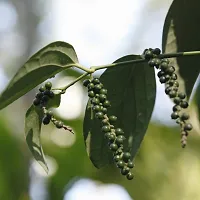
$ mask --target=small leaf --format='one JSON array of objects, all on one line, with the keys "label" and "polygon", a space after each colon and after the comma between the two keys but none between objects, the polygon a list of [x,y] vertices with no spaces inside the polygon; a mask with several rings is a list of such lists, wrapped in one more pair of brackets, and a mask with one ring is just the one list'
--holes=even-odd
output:
[{"label": "small leaf", "polygon": [[43,168],[48,174],[48,167],[44,157],[43,150],[41,144],[40,137],[42,120],[43,114],[42,110],[32,105],[28,110],[26,114],[25,125],[25,135],[28,146],[34,157]]},{"label": "small leaf", "polygon": [[54,75],[72,66],[69,64],[78,63],[77,56],[74,49],[70,44],[63,42],[59,41],[52,43],[43,48],[35,54],[20,68],[7,87],[3,92],[0,97],[0,110],[13,102],[38,85],[47,79],[53,77]]},{"label": "small leaf", "polygon": [[[154,69],[149,67],[146,63],[139,63],[135,64],[126,64],[120,67],[115,67],[107,69],[102,75],[100,79],[104,86],[108,90],[108,94],[107,96],[111,103],[111,107],[108,111],[108,115],[116,115],[118,119],[116,126],[123,129],[125,133],[126,141],[124,145],[124,150],[130,150],[133,159],[134,158],[139,148],[147,129],[153,109],[155,100],[156,92],[156,85],[155,78]],[[83,128],[84,138],[86,146],[87,152],[89,156],[95,167],[100,168],[108,164],[113,162],[112,155],[108,147],[108,142],[104,139],[104,135],[101,131],[101,123],[95,118],[91,108],[90,100],[87,105],[85,115]],[[118,59],[115,63],[120,62],[138,59],[142,57],[134,55],[129,55]]]},{"label": "small leaf", "polygon": [[[162,43],[162,47],[163,53],[169,53],[200,50],[200,38],[199,36],[200,32],[199,28],[200,14],[199,10],[200,4],[200,0],[192,0],[194,1],[188,0],[183,1],[181,0],[174,0],[169,10],[165,20],[163,31]],[[200,61],[199,56],[187,56],[185,57],[174,58],[170,59],[173,65],[175,66],[178,77],[178,81],[180,82],[180,88],[182,92],[186,92],[189,99],[192,91],[192,90],[197,78],[200,71]]]}]

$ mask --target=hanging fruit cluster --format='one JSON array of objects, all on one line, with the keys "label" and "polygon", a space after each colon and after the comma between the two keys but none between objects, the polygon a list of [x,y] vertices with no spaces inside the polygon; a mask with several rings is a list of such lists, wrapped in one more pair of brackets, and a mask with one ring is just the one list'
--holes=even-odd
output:
[{"label": "hanging fruit cluster", "polygon": [[133,177],[133,173],[129,170],[134,167],[134,165],[131,159],[131,155],[129,151],[124,151],[124,147],[123,144],[125,139],[124,132],[121,128],[115,126],[116,120],[117,122],[117,117],[113,115],[109,116],[108,117],[107,111],[111,105],[110,101],[107,98],[107,91],[104,87],[103,85],[98,78],[91,79],[93,80],[88,79],[84,80],[83,85],[88,88],[88,96],[89,96],[92,107],[92,109],[94,113],[96,118],[101,121],[101,130],[103,133],[108,143],[109,148],[113,153],[113,160],[115,161],[116,165],[120,170],[121,174],[127,177],[128,180],[132,180],[134,176]]},{"label": "hanging fruit cluster", "polygon": [[175,67],[171,65],[168,59],[164,58],[163,59],[159,58],[159,56],[161,52],[162,51],[158,48],[153,49],[149,48],[144,51],[144,57],[148,62],[149,67],[154,67],[160,70],[158,71],[157,75],[161,84],[165,84],[165,92],[173,101],[175,105],[173,107],[173,111],[171,115],[171,119],[176,120],[176,123],[180,125],[181,129],[181,144],[183,148],[187,145],[187,140],[188,132],[192,130],[192,124],[188,122],[188,121],[190,117],[191,116],[182,110],[188,108],[189,105],[186,99],[186,94],[179,91],[179,84],[177,75],[175,71]]}]

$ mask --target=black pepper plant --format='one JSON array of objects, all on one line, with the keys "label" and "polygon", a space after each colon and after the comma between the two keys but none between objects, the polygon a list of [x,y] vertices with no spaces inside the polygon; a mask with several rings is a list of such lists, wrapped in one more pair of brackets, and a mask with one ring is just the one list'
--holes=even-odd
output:
[{"label": "black pepper plant", "polygon": [[[83,137],[88,155],[95,167],[100,168],[108,164],[115,164],[120,171],[128,180],[132,180],[134,176],[132,169],[134,166],[134,159],[147,130],[149,124],[155,101],[156,93],[156,86],[155,73],[161,84],[164,84],[166,94],[171,100],[173,104],[171,116],[164,116],[176,121],[180,128],[181,145],[184,149],[187,143],[187,138],[193,128],[189,107],[190,103],[189,101],[191,93],[199,72],[199,66],[190,66],[187,64],[193,64],[193,60],[199,60],[200,53],[199,46],[193,43],[185,45],[184,30],[185,26],[182,26],[181,21],[187,18],[188,28],[192,26],[193,19],[189,17],[186,11],[193,8],[190,3],[181,4],[179,0],[174,0],[166,17],[163,32],[162,52],[160,48],[151,48],[145,49],[141,55],[127,55],[120,58],[111,64],[98,66],[93,66],[87,68],[79,64],[77,56],[73,46],[67,43],[59,41],[51,43],[43,48],[31,57],[17,72],[0,96],[0,109],[4,108],[37,86],[45,81],[44,85],[40,86],[31,106],[28,110],[25,117],[25,135],[28,146],[34,157],[43,167],[48,173],[48,168],[44,156],[40,140],[41,125],[46,126],[51,123],[57,128],[67,130],[74,134],[72,128],[63,123],[61,120],[56,118],[51,108],[59,107],[60,103],[61,95],[65,93],[68,88],[81,80],[89,99],[85,111],[85,115],[83,123]],[[49,79],[55,77],[56,74],[73,67],[80,69],[85,72],[74,81],[62,88],[53,88],[52,84]],[[94,77],[93,73],[101,69],[106,69],[99,78]],[[182,6],[182,13],[174,12]],[[193,72],[188,71],[189,66],[193,68]],[[174,49],[171,41],[174,41]]]}]

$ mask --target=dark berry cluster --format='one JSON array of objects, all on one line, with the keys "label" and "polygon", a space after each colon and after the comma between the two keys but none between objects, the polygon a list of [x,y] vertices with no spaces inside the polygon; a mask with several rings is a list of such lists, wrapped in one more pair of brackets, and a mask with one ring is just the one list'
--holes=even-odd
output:
[{"label": "dark berry cluster", "polygon": [[187,141],[188,132],[192,130],[192,125],[188,121],[190,117],[188,113],[186,113],[181,110],[188,108],[188,103],[186,99],[186,94],[179,91],[179,84],[177,75],[175,72],[175,67],[171,65],[168,59],[164,58],[163,59],[159,58],[161,51],[158,47],[154,49],[146,49],[144,52],[144,56],[147,61],[148,59],[148,63],[150,67],[155,67],[160,70],[157,74],[161,84],[165,84],[165,92],[173,101],[175,105],[173,107],[173,111],[171,115],[172,120],[173,119],[177,121],[175,122],[180,125],[181,129],[181,142],[183,149],[186,145]]},{"label": "dark berry cluster", "polygon": [[39,89],[39,92],[37,93],[33,102],[33,105],[36,106],[40,107],[43,111],[44,116],[43,117],[42,122],[44,125],[48,125],[51,121],[58,129],[64,128],[64,129],[69,131],[73,133],[73,130],[69,127],[64,125],[64,123],[62,121],[56,120],[54,116],[52,111],[48,110],[47,110],[46,106],[47,106],[49,100],[54,98],[55,95],[53,91],[52,90],[52,83],[48,81],[48,82],[45,83],[45,86],[41,86]]},{"label": "dark berry cluster", "polygon": [[132,163],[131,159],[131,155],[129,151],[124,151],[123,144],[125,139],[124,132],[121,128],[116,128],[115,125],[116,120],[117,122],[117,117],[113,115],[109,116],[107,114],[107,109],[112,106],[110,102],[107,98],[107,91],[104,87],[103,85],[98,78],[95,78],[91,80],[88,79],[84,80],[83,85],[88,88],[88,95],[90,98],[91,103],[93,112],[95,113],[95,117],[101,121],[101,126],[102,124],[101,130],[104,134],[105,137],[108,142],[109,147],[110,149],[113,153],[113,158],[115,162],[117,167],[121,170],[121,174],[126,176],[128,180],[132,180],[134,176],[130,169],[134,167],[133,161]]}]

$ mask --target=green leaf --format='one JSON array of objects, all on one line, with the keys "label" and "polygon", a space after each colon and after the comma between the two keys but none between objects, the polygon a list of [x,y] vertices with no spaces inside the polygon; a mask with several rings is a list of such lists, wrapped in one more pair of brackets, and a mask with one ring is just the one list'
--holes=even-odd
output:
[{"label": "green leaf", "polygon": [[38,85],[47,79],[53,77],[54,75],[72,66],[69,64],[78,63],[78,59],[73,46],[64,42],[59,41],[52,43],[43,48],[34,55],[20,68],[7,87],[3,92],[0,97],[0,110],[13,102]]},{"label": "green leaf", "polygon": [[28,110],[26,114],[25,123],[25,135],[28,146],[34,157],[43,168],[48,174],[48,167],[44,157],[43,149],[42,148],[40,139],[41,127],[43,115],[43,113],[41,109],[36,107],[37,106],[32,105]]},{"label": "green leaf", "polygon": [[[147,129],[153,109],[155,100],[156,92],[156,85],[155,78],[154,69],[149,67],[146,63],[138,63],[136,64],[126,64],[120,67],[113,67],[106,70],[102,75],[100,79],[106,89],[108,89],[108,94],[107,96],[111,103],[111,107],[108,111],[108,115],[116,115],[118,119],[116,126],[122,128],[125,133],[126,141],[124,145],[124,149],[130,150],[133,159],[134,158],[139,148]],[[87,152],[91,160],[95,167],[100,168],[108,164],[113,162],[112,155],[108,147],[108,142],[104,139],[104,135],[101,131],[101,125],[99,121],[95,118],[91,108],[90,100],[87,105],[85,115],[83,128],[84,138],[86,146]],[[115,62],[129,61],[130,60],[141,59],[141,57],[136,55],[129,55],[119,59]]]},{"label": "green leaf", "polygon": [[[165,20],[163,31],[162,43],[162,47],[163,53],[165,53],[191,51],[200,50],[200,32],[199,28],[200,14],[199,10],[200,6],[200,1],[196,0],[191,1],[189,0],[181,1],[183,0],[174,0],[169,10]],[[181,91],[186,92],[188,98],[190,97],[192,90],[197,78],[200,71],[200,61],[199,56],[185,56],[187,57],[174,58],[170,59],[175,67],[177,73]]]}]

